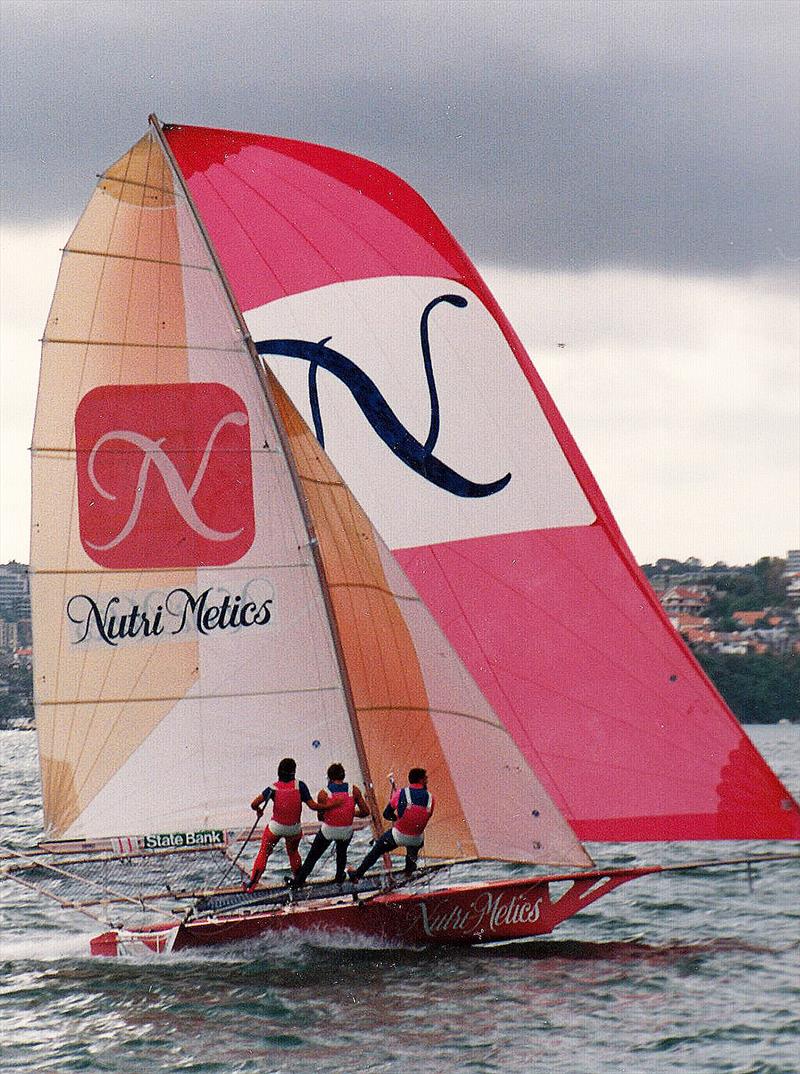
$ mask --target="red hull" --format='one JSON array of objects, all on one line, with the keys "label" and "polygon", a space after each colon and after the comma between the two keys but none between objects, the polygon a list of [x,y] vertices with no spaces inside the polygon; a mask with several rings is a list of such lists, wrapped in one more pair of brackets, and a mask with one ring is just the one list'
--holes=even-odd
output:
[{"label": "red hull", "polygon": [[[391,943],[418,945],[443,944],[476,944],[525,938],[550,933],[555,927],[613,889],[633,879],[662,870],[658,866],[507,880],[414,893],[390,892],[361,897],[357,901],[347,897],[198,918],[177,926],[161,925],[139,930],[107,932],[91,941],[92,954],[115,955],[139,946],[155,952],[228,944],[286,930],[354,934]],[[553,891],[552,885],[565,886],[565,890]]]}]

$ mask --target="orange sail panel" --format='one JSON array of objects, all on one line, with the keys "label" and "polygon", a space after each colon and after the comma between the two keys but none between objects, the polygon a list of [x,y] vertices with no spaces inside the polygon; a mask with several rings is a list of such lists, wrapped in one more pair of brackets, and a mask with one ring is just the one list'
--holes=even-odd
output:
[{"label": "orange sail panel", "polygon": [[411,767],[425,766],[436,801],[435,817],[426,834],[426,854],[444,858],[487,857],[588,866],[590,860],[474,684],[279,383],[270,375],[270,385],[291,445],[318,543],[368,769],[381,795],[380,781],[392,771],[400,784]]}]

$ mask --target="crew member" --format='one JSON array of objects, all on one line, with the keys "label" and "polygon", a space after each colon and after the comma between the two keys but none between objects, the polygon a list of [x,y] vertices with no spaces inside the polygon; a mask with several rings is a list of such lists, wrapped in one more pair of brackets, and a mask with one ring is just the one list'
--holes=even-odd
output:
[{"label": "crew member", "polygon": [[377,840],[357,869],[349,869],[348,873],[352,882],[358,882],[372,865],[384,854],[400,846],[406,848],[405,875],[410,877],[416,869],[418,855],[424,841],[424,831],[434,810],[434,800],[427,788],[427,775],[424,768],[412,768],[408,774],[409,785],[395,790],[383,814],[384,818],[393,822],[393,826]]},{"label": "crew member", "polygon": [[276,782],[251,801],[251,807],[260,817],[267,803],[273,802],[272,815],[263,832],[260,848],[253,865],[250,881],[244,885],[247,891],[253,891],[265,869],[267,860],[280,839],[284,838],[292,872],[296,875],[301,867],[299,848],[302,832],[300,820],[303,802],[313,810],[322,811],[328,808],[313,799],[305,782],[296,780],[296,761],[291,758],[284,758],[279,763]]},{"label": "crew member", "polygon": [[290,885],[297,888],[303,885],[321,856],[333,842],[336,848],[336,869],[335,882],[340,884],[345,881],[348,848],[353,835],[353,821],[355,817],[363,818],[369,816],[369,809],[359,787],[345,782],[345,769],[339,762],[330,765],[327,771],[328,782],[327,787],[320,790],[317,796],[318,803],[328,808],[320,815],[321,827],[314,839],[306,859]]}]

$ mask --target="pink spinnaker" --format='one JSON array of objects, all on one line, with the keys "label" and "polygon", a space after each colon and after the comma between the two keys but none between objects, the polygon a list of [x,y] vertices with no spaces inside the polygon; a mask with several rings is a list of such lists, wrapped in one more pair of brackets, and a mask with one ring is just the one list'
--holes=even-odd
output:
[{"label": "pink spinnaker", "polygon": [[[387,539],[383,518],[369,515],[450,642],[580,839],[604,841],[800,838],[800,808],[760,756],[671,625],[634,560],[595,481],[521,343],[465,253],[426,203],[402,180],[373,163],[342,152],[296,141],[175,125],[164,131],[236,298],[244,314],[287,298],[349,281],[407,277],[448,279],[472,292],[495,319],[531,388],[531,408],[540,407],[596,519],[587,525],[523,528],[463,539],[398,546]],[[351,480],[346,466],[337,463],[344,479]]]}]

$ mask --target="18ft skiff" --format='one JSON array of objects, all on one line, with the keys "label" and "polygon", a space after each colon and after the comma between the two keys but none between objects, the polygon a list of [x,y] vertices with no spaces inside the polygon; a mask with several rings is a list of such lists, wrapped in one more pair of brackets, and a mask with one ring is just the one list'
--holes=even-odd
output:
[{"label": "18ft skiff", "polygon": [[[424,201],[397,177],[374,164],[337,150],[260,135],[161,124],[152,116],[149,133],[103,175],[65,250],[45,336],[33,447],[32,590],[36,711],[46,832],[38,852],[6,847],[4,874],[110,926],[92,945],[98,953],[228,942],[276,929],[344,929],[403,943],[478,942],[541,934],[624,882],[662,868],[596,869],[582,842],[800,838],[800,808],[753,746],[672,628],[636,565],[587,466],[511,327],[468,258]],[[511,861],[531,866],[523,875],[445,883],[436,864],[405,887],[385,875],[339,890],[321,883],[297,898],[280,886],[240,893],[243,808],[287,754],[310,787],[323,786],[327,764],[340,760],[379,818],[384,775],[423,764],[438,802],[424,848],[430,862]]]}]

